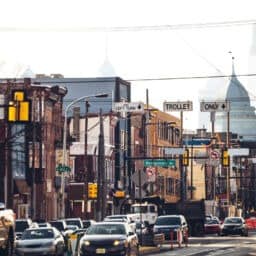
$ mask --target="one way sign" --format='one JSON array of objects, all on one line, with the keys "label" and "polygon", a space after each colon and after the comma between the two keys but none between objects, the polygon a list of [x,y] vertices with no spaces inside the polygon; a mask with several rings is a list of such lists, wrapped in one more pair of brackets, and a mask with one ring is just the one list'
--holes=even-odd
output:
[{"label": "one way sign", "polygon": [[206,102],[202,101],[201,103],[200,101],[200,108],[201,112],[226,112],[230,110],[230,105],[228,101],[222,101]]}]

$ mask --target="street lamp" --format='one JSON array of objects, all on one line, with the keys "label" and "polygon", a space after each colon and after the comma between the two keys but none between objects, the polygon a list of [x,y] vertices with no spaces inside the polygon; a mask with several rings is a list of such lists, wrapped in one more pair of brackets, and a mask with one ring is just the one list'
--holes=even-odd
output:
[{"label": "street lamp", "polygon": [[[100,94],[85,95],[81,97],[74,100],[65,107],[64,118],[64,123],[63,140],[62,159],[62,166],[67,166],[67,150],[66,146],[67,142],[67,117],[70,107],[79,102],[86,99],[94,97],[99,98],[108,97],[109,94],[107,93],[98,93]],[[61,209],[61,217],[64,218],[65,216],[65,199],[64,195],[65,187],[64,177],[64,173],[62,170],[61,175],[61,192],[62,196]]]}]

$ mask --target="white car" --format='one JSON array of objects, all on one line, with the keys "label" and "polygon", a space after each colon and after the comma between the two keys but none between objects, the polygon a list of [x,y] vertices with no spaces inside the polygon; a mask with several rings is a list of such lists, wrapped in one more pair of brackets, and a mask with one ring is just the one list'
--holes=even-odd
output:
[{"label": "white car", "polygon": [[128,223],[134,233],[136,230],[136,224],[134,220],[127,215],[118,214],[116,215],[110,215],[105,217],[104,220],[105,221],[111,221],[126,222]]},{"label": "white car", "polygon": [[48,255],[46,256],[55,255],[64,255],[65,249],[65,244],[64,239],[60,232],[56,228],[52,227],[42,228],[30,228],[25,230],[19,240],[17,240],[15,248],[15,255],[19,256],[28,255]]}]

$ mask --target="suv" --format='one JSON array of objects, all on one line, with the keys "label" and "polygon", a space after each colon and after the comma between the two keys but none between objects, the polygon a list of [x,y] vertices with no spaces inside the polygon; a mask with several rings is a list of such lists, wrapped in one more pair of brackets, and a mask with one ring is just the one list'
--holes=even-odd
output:
[{"label": "suv", "polygon": [[164,215],[162,216],[158,216],[155,223],[153,227],[153,233],[156,234],[164,234],[165,240],[171,240],[171,232],[173,232],[173,240],[177,240],[177,231],[181,229],[182,235],[182,242],[186,240],[188,232],[188,225],[186,220],[184,216],[182,215]]},{"label": "suv", "polygon": [[31,227],[33,222],[32,221],[29,217],[28,219],[16,219],[15,222],[15,232],[16,240],[20,239],[22,235],[22,234],[26,229]]},{"label": "suv", "polygon": [[223,223],[221,230],[221,235],[235,235],[248,236],[248,227],[246,223],[245,222],[244,218],[240,217],[226,217]]}]

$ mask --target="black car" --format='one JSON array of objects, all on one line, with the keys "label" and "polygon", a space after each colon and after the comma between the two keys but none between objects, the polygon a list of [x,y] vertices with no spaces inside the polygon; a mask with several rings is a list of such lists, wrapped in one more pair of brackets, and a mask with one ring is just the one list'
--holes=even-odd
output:
[{"label": "black car", "polygon": [[84,236],[80,239],[79,246],[79,256],[94,256],[98,255],[113,256],[125,256],[138,255],[139,251],[138,246],[139,248],[137,235],[133,232],[128,224],[124,222],[98,222],[93,225],[89,227]]},{"label": "black car", "polygon": [[248,227],[245,221],[242,217],[226,217],[221,228],[221,235],[235,235],[248,236]]}]

